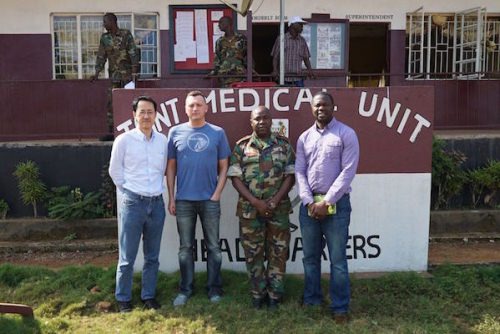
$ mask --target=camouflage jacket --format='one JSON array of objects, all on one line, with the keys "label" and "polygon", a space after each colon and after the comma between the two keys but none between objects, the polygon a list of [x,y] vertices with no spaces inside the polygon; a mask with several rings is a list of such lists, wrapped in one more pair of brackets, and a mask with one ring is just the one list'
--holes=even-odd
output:
[{"label": "camouflage jacket", "polygon": [[[246,36],[236,32],[232,38],[228,38],[224,36],[220,37],[216,42],[214,64],[214,68],[211,74],[220,75],[239,75],[246,76],[247,60],[247,41]],[[219,80],[223,86],[227,86],[231,83],[245,80],[245,78],[220,78]]]},{"label": "camouflage jacket", "polygon": [[132,34],[127,29],[119,29],[115,36],[108,32],[101,35],[99,47],[97,55],[95,68],[97,72],[101,72],[104,68],[107,59],[109,61],[108,68],[109,72],[109,76],[112,81],[130,81],[132,78],[132,66],[139,66],[140,53],[135,44]]},{"label": "camouflage jacket", "polygon": [[[239,177],[251,193],[257,198],[265,200],[270,198],[279,190],[286,175],[295,173],[295,154],[291,145],[286,137],[273,134],[266,141],[259,139],[254,133],[240,139],[236,144],[231,156],[228,176],[233,177]],[[257,214],[257,210],[246,200],[240,195],[238,202],[236,214],[242,218],[251,219],[255,218]],[[288,214],[291,210],[291,205],[288,195],[277,206],[275,214]]]}]

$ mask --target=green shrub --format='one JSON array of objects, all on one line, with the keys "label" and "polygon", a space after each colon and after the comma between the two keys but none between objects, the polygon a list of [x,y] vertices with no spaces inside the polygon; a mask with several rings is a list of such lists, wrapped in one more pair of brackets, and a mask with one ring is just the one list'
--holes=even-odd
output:
[{"label": "green shrub", "polygon": [[0,219],[5,219],[8,211],[10,209],[9,206],[5,200],[1,199],[0,200]]},{"label": "green shrub", "polygon": [[16,178],[18,182],[18,188],[20,192],[23,201],[25,205],[31,204],[33,208],[34,217],[38,217],[37,210],[37,203],[45,199],[46,195],[46,187],[40,179],[40,174],[38,166],[32,161],[26,161],[18,164],[13,174]]},{"label": "green shrub", "polygon": [[67,186],[52,188],[52,192],[49,199],[48,209],[49,217],[56,219],[70,220],[79,219],[86,219],[99,218],[103,217],[104,211],[99,199],[100,194],[92,192],[85,194],[81,192],[80,188],[71,189]]},{"label": "green shrub", "polygon": [[100,199],[104,209],[104,217],[112,217],[116,216],[116,209],[117,205],[116,200],[116,189],[114,184],[108,172],[109,164],[105,164],[101,170],[101,174],[102,182],[101,187],[99,190]]},{"label": "green shrub", "polygon": [[468,172],[468,181],[471,191],[473,208],[476,207],[479,203],[482,198],[485,206],[494,207],[498,204],[497,193],[500,188],[500,161],[489,161],[485,167],[474,170]]},{"label": "green shrub", "polygon": [[465,162],[466,158],[461,152],[444,150],[444,141],[435,138],[433,142],[432,159],[432,188],[434,200],[434,209],[448,207],[451,198],[462,190],[466,179],[466,173],[461,169],[461,165]]}]

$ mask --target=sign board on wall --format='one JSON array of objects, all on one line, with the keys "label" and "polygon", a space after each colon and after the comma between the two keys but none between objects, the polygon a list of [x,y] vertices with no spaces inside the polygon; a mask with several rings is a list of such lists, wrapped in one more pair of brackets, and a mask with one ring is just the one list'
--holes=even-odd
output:
[{"label": "sign board on wall", "polygon": [[[347,254],[351,271],[378,271],[427,270],[427,263],[431,176],[432,124],[433,120],[434,93],[432,87],[389,87],[385,88],[326,88],[335,98],[336,110],[335,117],[355,129],[359,138],[361,154],[359,168],[352,187],[351,199],[353,208]],[[314,123],[310,110],[310,99],[319,88],[256,88],[203,90],[207,97],[210,109],[206,120],[225,128],[231,146],[244,135],[250,133],[249,112],[260,104],[268,106],[274,118],[280,120],[277,124],[286,129],[294,146],[299,135]],[[183,108],[187,89],[150,89],[122,90],[113,90],[114,116],[117,134],[134,128],[131,107],[132,98],[141,95],[149,95],[159,103],[156,125],[157,130],[167,134],[169,128],[187,120]],[[228,181],[222,197],[221,242],[224,256],[223,268],[245,271],[243,253],[238,236],[238,220],[235,215],[237,194]],[[160,269],[169,272],[178,270],[178,240],[175,218],[167,214],[160,258]],[[292,234],[287,272],[302,273],[302,245],[299,229]],[[196,270],[205,270],[206,255],[203,244],[201,230],[197,227]],[[298,211],[296,206],[290,221],[298,226]],[[137,270],[142,267],[142,257],[138,255]],[[295,187],[290,194],[292,199],[297,196]],[[325,254],[323,270],[328,270]]]}]

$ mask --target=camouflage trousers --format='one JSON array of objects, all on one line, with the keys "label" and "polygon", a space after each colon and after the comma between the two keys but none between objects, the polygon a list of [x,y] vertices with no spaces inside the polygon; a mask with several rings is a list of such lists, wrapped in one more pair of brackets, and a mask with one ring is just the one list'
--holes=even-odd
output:
[{"label": "camouflage trousers", "polygon": [[112,81],[110,86],[108,89],[107,100],[107,104],[106,108],[107,112],[107,121],[108,129],[109,133],[113,134],[114,132],[114,122],[113,115],[112,94],[112,90],[116,88],[123,88],[126,83],[127,82],[121,81]]},{"label": "camouflage trousers", "polygon": [[269,219],[258,216],[254,219],[245,219],[240,217],[240,236],[246,259],[246,266],[251,285],[251,293],[254,298],[263,298],[267,295],[273,299],[281,299],[284,293],[284,286],[283,277],[285,272],[288,255],[290,238],[289,219],[288,215],[276,216]]}]

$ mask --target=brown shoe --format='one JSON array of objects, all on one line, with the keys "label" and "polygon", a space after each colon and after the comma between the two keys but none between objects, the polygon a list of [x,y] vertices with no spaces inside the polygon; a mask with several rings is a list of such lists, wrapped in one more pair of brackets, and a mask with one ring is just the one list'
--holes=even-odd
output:
[{"label": "brown shoe", "polygon": [[346,325],[350,320],[350,318],[348,314],[346,313],[334,313],[333,315],[333,319],[337,325]]}]

